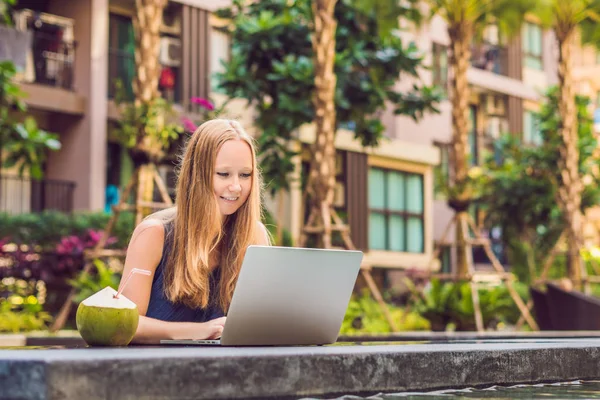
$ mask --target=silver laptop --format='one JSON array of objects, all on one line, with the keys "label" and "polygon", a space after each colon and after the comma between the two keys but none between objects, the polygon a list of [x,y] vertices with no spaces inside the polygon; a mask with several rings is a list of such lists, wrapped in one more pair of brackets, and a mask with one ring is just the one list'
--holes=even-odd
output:
[{"label": "silver laptop", "polygon": [[362,251],[310,249],[268,246],[249,246],[244,259],[228,313],[226,323],[220,340],[161,340],[161,344],[195,345],[200,344],[231,346],[276,345],[318,345],[335,343],[360,269],[363,256]]}]

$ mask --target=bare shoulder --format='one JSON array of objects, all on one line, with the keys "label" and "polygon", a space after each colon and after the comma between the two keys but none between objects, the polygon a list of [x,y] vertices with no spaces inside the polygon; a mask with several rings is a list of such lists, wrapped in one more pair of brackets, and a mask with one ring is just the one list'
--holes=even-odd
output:
[{"label": "bare shoulder", "polygon": [[271,235],[267,228],[266,227],[261,221],[256,221],[259,226],[259,230],[261,234],[259,236],[258,245],[270,245],[272,244],[272,240]]},{"label": "bare shoulder", "polygon": [[143,238],[144,241],[154,241],[159,240],[161,243],[164,242],[164,222],[160,220],[156,219],[146,219],[139,224],[135,229],[133,233],[131,238],[130,245],[135,241]]},{"label": "bare shoulder", "polygon": [[164,230],[164,225],[163,221],[156,219],[148,219],[141,222],[135,229],[132,235],[127,251],[127,258],[142,261],[143,259],[143,264],[147,267],[151,266],[156,267],[162,256],[165,235]]}]

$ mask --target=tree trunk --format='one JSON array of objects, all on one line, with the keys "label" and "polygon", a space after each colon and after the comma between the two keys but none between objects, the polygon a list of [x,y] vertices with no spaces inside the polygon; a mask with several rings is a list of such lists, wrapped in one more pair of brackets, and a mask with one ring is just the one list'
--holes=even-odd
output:
[{"label": "tree trunk", "polygon": [[457,21],[455,24],[450,24],[448,28],[451,44],[450,65],[453,73],[450,84],[451,88],[452,122],[452,136],[451,157],[454,180],[453,184],[463,188],[448,201],[458,215],[456,227],[456,239],[457,273],[460,278],[468,276],[469,262],[471,255],[471,247],[466,240],[469,230],[461,222],[465,217],[461,215],[467,212],[469,201],[469,194],[464,188],[463,184],[467,176],[468,169],[467,158],[468,138],[469,104],[470,90],[467,80],[467,71],[470,65],[471,51],[471,44],[473,36],[473,27],[471,23],[464,21]]},{"label": "tree trunk", "polygon": [[[133,89],[136,106],[148,107],[157,99],[161,97],[158,86],[161,70],[159,61],[160,41],[160,28],[163,18],[163,12],[168,2],[167,0],[136,0],[136,9],[133,19],[133,23],[135,38],[135,55],[136,75],[133,82]],[[146,134],[145,124],[139,124],[134,148],[130,152],[137,168],[140,168],[140,178],[138,182],[138,198],[150,203],[153,199],[154,186],[152,177],[149,175],[147,165],[151,162],[157,162],[164,154],[162,148],[157,148],[156,144],[151,142]],[[146,208],[143,214],[148,214],[152,211]]]},{"label": "tree trunk", "polygon": [[331,248],[331,220],[330,209],[333,203],[335,182],[335,163],[336,157],[334,139],[335,139],[336,117],[334,98],[336,83],[336,76],[334,72],[335,50],[335,36],[337,23],[334,17],[334,10],[337,0],[313,0],[312,5],[314,17],[314,32],[312,36],[312,43],[314,52],[315,90],[313,101],[315,108],[315,118],[316,138],[313,147],[313,156],[309,176],[309,182],[310,210],[309,214],[314,216],[316,225],[321,227],[321,245],[326,248]]},{"label": "tree trunk", "polygon": [[160,97],[158,86],[161,68],[159,62],[160,34],[160,27],[162,22],[164,9],[167,4],[167,0],[136,0],[136,11],[133,18],[133,24],[135,36],[135,61],[137,73],[134,79],[133,86],[136,103],[147,104]]},{"label": "tree trunk", "polygon": [[581,289],[582,265],[580,249],[583,243],[581,200],[583,185],[579,174],[578,133],[577,113],[573,83],[571,61],[575,30],[575,24],[560,24],[555,28],[559,49],[559,64],[558,68],[559,88],[559,95],[558,106],[561,119],[560,136],[563,142],[560,150],[559,167],[561,171],[562,184],[558,191],[558,202],[562,210],[567,225],[568,267],[568,274],[576,288]]}]

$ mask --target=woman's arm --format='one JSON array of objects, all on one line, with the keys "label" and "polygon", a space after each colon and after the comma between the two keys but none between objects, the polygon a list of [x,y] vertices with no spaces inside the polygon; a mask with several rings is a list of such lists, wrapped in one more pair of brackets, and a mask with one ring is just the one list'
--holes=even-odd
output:
[{"label": "woman's arm", "polygon": [[[140,317],[138,327],[132,342],[137,343],[158,343],[162,339],[210,339],[220,337],[225,321],[224,317],[203,323],[181,322],[168,322],[146,317],[154,274],[162,256],[164,241],[164,229],[162,221],[149,219],[144,221],[135,229],[128,247],[124,269],[122,277],[127,277],[133,268],[145,269],[151,272],[151,276],[146,276],[137,274],[132,277],[122,293],[137,305]],[[124,283],[122,279],[120,286]]]}]

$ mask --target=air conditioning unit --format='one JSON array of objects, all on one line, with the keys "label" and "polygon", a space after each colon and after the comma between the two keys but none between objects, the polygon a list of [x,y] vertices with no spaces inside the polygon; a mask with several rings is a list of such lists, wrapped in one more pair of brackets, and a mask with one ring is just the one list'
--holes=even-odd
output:
[{"label": "air conditioning unit", "polygon": [[163,17],[162,23],[160,29],[161,32],[167,34],[179,36],[182,30],[181,13],[173,12],[164,12]]},{"label": "air conditioning unit", "polygon": [[162,65],[167,66],[176,67],[181,65],[182,55],[182,44],[180,39],[169,37],[162,37],[160,40],[160,46],[159,61]]}]

